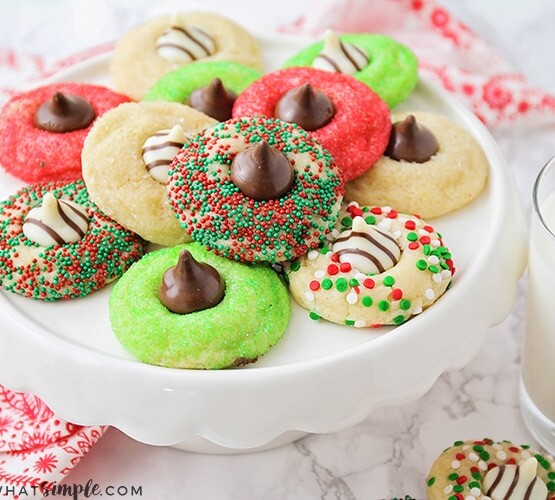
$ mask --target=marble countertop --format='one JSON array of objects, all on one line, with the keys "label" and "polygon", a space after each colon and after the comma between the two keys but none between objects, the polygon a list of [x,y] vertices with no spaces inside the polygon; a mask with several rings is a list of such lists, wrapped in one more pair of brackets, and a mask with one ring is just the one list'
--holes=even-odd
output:
[{"label": "marble countertop", "polygon": [[[254,454],[227,456],[193,454],[169,448],[148,446],[134,441],[115,429],[111,428],[68,477],[66,482],[84,484],[90,479],[101,485],[141,485],[144,499],[194,498],[257,499],[370,499],[409,495],[424,499],[424,478],[433,460],[444,448],[457,439],[488,437],[535,443],[520,418],[518,396],[521,340],[524,328],[525,285],[521,282],[517,299],[511,313],[504,322],[491,330],[483,347],[475,359],[464,369],[443,375],[426,395],[413,403],[380,408],[355,427],[327,435],[311,435],[287,446]],[[13,2],[0,0],[0,49],[14,47],[32,54],[39,45],[46,56],[55,59],[97,43],[111,40],[149,14],[166,9],[170,1],[149,5],[146,1],[107,0],[94,2],[80,0],[56,0],[49,3],[51,15],[42,16],[39,22],[35,9],[40,0]],[[554,65],[547,67],[555,42],[555,6],[551,0],[530,0],[524,3],[513,0],[441,0],[441,4],[449,8],[518,68],[535,84],[555,93]],[[515,175],[524,206],[529,212],[532,182],[547,157],[553,154],[547,133],[526,131],[527,143],[522,141],[523,132],[516,123],[510,131],[494,131]],[[201,4],[237,18],[237,11],[247,12],[240,20],[244,25],[271,28],[293,21],[301,12],[321,7],[322,1],[295,2],[288,0],[280,3],[280,9],[269,16],[262,6],[250,9],[245,2],[210,0]],[[55,13],[71,13],[75,22],[54,40],[48,33],[61,26]],[[15,87],[20,83],[15,76],[5,72],[0,76]]]}]

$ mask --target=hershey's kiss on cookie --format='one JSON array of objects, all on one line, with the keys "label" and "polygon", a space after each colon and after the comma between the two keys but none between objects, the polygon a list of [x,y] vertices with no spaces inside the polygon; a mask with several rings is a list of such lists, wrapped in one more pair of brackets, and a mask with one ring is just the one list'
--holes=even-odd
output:
[{"label": "hershey's kiss on cookie", "polygon": [[52,97],[44,102],[37,110],[34,117],[34,123],[36,127],[52,132],[60,133],[87,128],[96,116],[94,109],[88,101],[79,96],[75,95],[64,94],[60,92],[56,92]]},{"label": "hershey's kiss on cookie", "polygon": [[324,36],[324,45],[323,49],[315,58],[312,64],[312,67],[323,70],[337,72],[347,74],[353,74],[360,71],[368,65],[369,61],[369,56],[362,48],[354,44],[342,41],[338,35],[333,30],[327,30]]},{"label": "hershey's kiss on cookie", "polygon": [[224,297],[225,289],[225,282],[215,268],[205,263],[198,263],[187,249],[180,253],[176,266],[169,268],[164,274],[158,292],[159,299],[170,311],[179,314],[185,314],[210,308],[221,302]]},{"label": "hershey's kiss on cookie", "polygon": [[231,118],[233,105],[237,97],[235,93],[225,88],[220,78],[214,78],[208,86],[198,88],[192,92],[189,98],[189,105],[194,108],[215,119],[222,122]]},{"label": "hershey's kiss on cookie", "polygon": [[436,138],[432,132],[422,124],[418,123],[414,115],[409,115],[401,122],[395,123],[392,128],[388,145],[384,153],[384,155],[398,161],[402,160],[409,162],[424,163],[437,153],[439,146]]},{"label": "hershey's kiss on cookie", "polygon": [[88,230],[89,224],[89,219],[84,208],[74,203],[67,200],[60,200],[55,197],[53,193],[47,192],[44,196],[41,205],[30,210],[26,217],[22,227],[22,231],[28,239],[44,247],[52,245],[62,245],[76,242],[82,239]]},{"label": "hershey's kiss on cookie", "polygon": [[326,93],[318,89],[307,83],[290,90],[283,95],[276,104],[274,113],[276,117],[286,122],[297,124],[307,131],[312,131],[320,128],[327,124],[333,117],[335,113],[335,108],[331,100]]},{"label": "hershey's kiss on cookie", "polygon": [[352,267],[365,274],[376,274],[381,273],[395,266],[399,260],[401,255],[401,250],[394,237],[391,235],[378,229],[374,226],[366,223],[363,217],[357,216],[353,219],[353,223],[351,228],[340,233],[333,243],[332,251],[338,255],[340,262],[346,262],[351,263]]},{"label": "hershey's kiss on cookie", "polygon": [[254,145],[238,153],[234,158],[231,165],[231,180],[244,194],[258,201],[270,200],[279,198],[288,192],[294,183],[295,175],[291,164],[283,153],[269,144],[266,140],[262,140]]}]

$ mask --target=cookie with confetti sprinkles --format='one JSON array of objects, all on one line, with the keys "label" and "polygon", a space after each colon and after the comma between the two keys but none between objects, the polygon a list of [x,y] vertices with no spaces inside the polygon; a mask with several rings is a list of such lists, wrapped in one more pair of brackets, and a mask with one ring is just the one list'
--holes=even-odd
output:
[{"label": "cookie with confetti sprinkles", "polygon": [[9,173],[27,182],[32,183],[61,180],[71,181],[81,179],[81,154],[83,143],[95,120],[109,110],[130,99],[105,87],[88,84],[66,83],[54,83],[15,95],[4,106],[0,112],[0,159],[2,167]]},{"label": "cookie with confetti sprinkles", "polygon": [[365,207],[352,202],[342,210],[338,224],[321,249],[311,251],[299,259],[285,265],[284,270],[293,297],[303,307],[309,310],[310,317],[315,320],[322,318],[340,324],[359,328],[401,324],[433,304],[446,290],[451,282],[455,269],[450,252],[435,229],[417,216],[401,213],[388,207]]},{"label": "cookie with confetti sprinkles", "polygon": [[260,71],[239,63],[228,61],[197,61],[177,69],[161,77],[149,90],[142,100],[146,101],[161,100],[187,104],[220,121],[224,121],[231,118],[231,110],[237,95],[263,75]]},{"label": "cookie with confetti sprinkles", "polygon": [[372,168],[356,179],[346,184],[345,198],[367,205],[390,205],[401,211],[418,214],[428,219],[446,214],[459,209],[476,199],[485,188],[487,183],[489,168],[488,160],[477,141],[465,130],[447,117],[424,111],[393,113],[392,118],[393,126],[389,143],[384,154]]},{"label": "cookie with confetti sprinkles", "polygon": [[284,63],[284,67],[306,66],[330,71],[350,74],[355,78],[366,84],[373,90],[392,108],[404,101],[412,92],[418,81],[418,60],[414,53],[406,46],[385,35],[365,33],[355,33],[337,34],[329,30],[325,35],[323,40],[316,42],[294,55]]},{"label": "cookie with confetti sprinkles", "polygon": [[495,442],[490,439],[457,441],[443,452],[433,463],[427,478],[427,499],[432,500],[501,500],[505,499],[518,500],[555,500],[555,477],[554,460],[551,455],[541,454],[526,445],[517,445],[507,441]]},{"label": "cookie with confetti sprinkles", "polygon": [[198,11],[169,14],[152,19],[134,28],[121,37],[115,47],[110,66],[110,73],[116,88],[137,100],[141,99],[160,77],[169,72],[195,61],[231,61],[240,63],[258,70],[262,69],[261,51],[258,43],[254,37],[238,24],[230,19],[215,13]]},{"label": "cookie with confetti sprinkles", "polygon": [[0,283],[7,291],[46,301],[69,299],[85,296],[121,276],[129,266],[143,255],[146,249],[146,243],[135,234],[125,229],[101,212],[91,201],[83,181],[71,183],[57,182],[26,186],[0,204]]},{"label": "cookie with confetti sprinkles", "polygon": [[[277,275],[270,267],[243,264],[219,257],[195,242],[152,252],[135,264],[116,284],[110,296],[110,320],[114,333],[123,346],[135,357],[146,363],[176,368],[215,369],[245,365],[254,362],[280,340],[287,328],[290,316],[290,303],[286,288]],[[164,295],[164,285],[171,286],[171,293]]]},{"label": "cookie with confetti sprinkles", "polygon": [[178,153],[173,162],[168,183],[168,191],[172,206],[181,223],[191,237],[220,255],[236,260],[251,262],[281,262],[295,258],[318,246],[332,229],[339,214],[343,193],[343,184],[340,172],[329,153],[300,127],[278,120],[261,117],[231,119],[213,126],[187,143],[187,147]]},{"label": "cookie with confetti sprinkles", "polygon": [[329,151],[342,171],[346,182],[364,173],[380,158],[388,143],[391,126],[389,109],[382,99],[366,86],[349,75],[310,68],[286,68],[269,73],[252,84],[237,98],[233,110],[233,117],[260,115],[278,118],[291,123],[296,123],[305,129]]},{"label": "cookie with confetti sprinkles", "polygon": [[215,122],[212,118],[185,105],[176,102],[150,102],[127,103],[107,113],[96,122],[85,142],[82,155],[83,174],[91,199],[105,213],[125,227],[151,242],[163,245],[173,245],[190,240],[173,214],[166,192],[169,166],[174,157],[186,141]]}]

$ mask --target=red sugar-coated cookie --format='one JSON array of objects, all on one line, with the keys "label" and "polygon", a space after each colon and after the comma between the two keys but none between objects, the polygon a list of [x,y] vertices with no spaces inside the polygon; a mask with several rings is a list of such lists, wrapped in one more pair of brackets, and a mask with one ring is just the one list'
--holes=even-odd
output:
[{"label": "red sugar-coated cookie", "polygon": [[37,109],[57,92],[80,96],[91,103],[97,117],[124,102],[131,101],[129,97],[116,93],[105,87],[88,84],[64,83],[55,83],[18,94],[8,101],[0,112],[0,164],[9,173],[29,183],[57,180],[71,181],[81,179],[81,152],[84,140],[94,121],[88,127],[68,132],[58,133],[40,129],[34,125],[34,116]]},{"label": "red sugar-coated cookie", "polygon": [[306,67],[293,67],[278,70],[267,74],[249,86],[236,100],[233,110],[233,117],[260,115],[275,117],[275,107],[280,98],[290,90],[307,83],[327,94],[335,108],[335,113],[331,120],[320,128],[307,133],[319,141],[330,153],[343,173],[346,182],[361,175],[373,165],[382,155],[388,143],[391,127],[390,110],[383,100],[367,86],[349,75],[324,71]]}]

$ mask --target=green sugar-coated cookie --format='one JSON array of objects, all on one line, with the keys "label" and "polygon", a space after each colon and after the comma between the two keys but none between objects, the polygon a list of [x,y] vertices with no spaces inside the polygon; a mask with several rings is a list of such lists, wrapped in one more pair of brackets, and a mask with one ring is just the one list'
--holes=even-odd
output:
[{"label": "green sugar-coated cookie", "polygon": [[[387,36],[378,34],[356,33],[339,35],[340,41],[356,45],[368,55],[369,63],[359,71],[355,72],[353,76],[370,87],[392,108],[404,101],[412,92],[418,81],[418,61],[415,55],[410,49]],[[284,63],[283,67],[300,66],[312,66],[314,60],[324,48],[324,41],[319,41],[307,47],[293,56]]]},{"label": "green sugar-coated cookie", "polygon": [[[110,318],[113,331],[121,343],[133,356],[146,363],[176,368],[215,369],[242,365],[254,361],[268,351],[283,335],[287,328],[290,315],[290,304],[286,289],[275,272],[271,268],[238,263],[216,256],[198,244],[192,243],[162,249],[148,254],[131,268],[114,287],[110,299]],[[220,303],[211,308],[187,314],[171,313],[159,300],[158,289],[165,271],[177,263],[179,254],[186,248],[198,262],[209,264],[217,270],[225,282],[225,295]]]},{"label": "green sugar-coated cookie", "polygon": [[179,68],[161,77],[147,92],[143,100],[147,101],[160,100],[178,102],[187,104],[191,93],[195,90],[209,85],[214,78],[220,78],[224,86],[238,95],[249,85],[262,76],[262,72],[242,64],[228,61],[198,61]]}]

